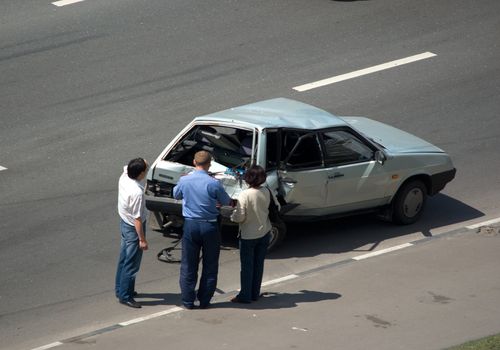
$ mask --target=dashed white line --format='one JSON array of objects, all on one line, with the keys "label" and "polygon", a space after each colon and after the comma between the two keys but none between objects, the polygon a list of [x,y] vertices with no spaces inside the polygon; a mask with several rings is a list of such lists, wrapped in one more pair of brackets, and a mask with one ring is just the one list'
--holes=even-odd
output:
[{"label": "dashed white line", "polygon": [[267,286],[281,282],[297,278],[299,276],[295,274],[292,274],[279,278],[267,281],[262,283],[261,286]]},{"label": "dashed white line", "polygon": [[63,345],[63,343],[58,341],[53,343],[52,343],[39,347],[32,349],[33,350],[44,350],[56,347],[62,345]]},{"label": "dashed white line", "polygon": [[498,218],[497,218],[486,221],[471,225],[465,227],[468,229],[474,229],[478,228],[482,226],[486,226],[492,224],[494,224],[500,222],[500,217]]},{"label": "dashed white line", "polygon": [[381,64],[352,72],[332,77],[314,82],[294,87],[292,88],[297,91],[302,92],[327,85],[350,79],[369,74],[383,70],[393,68],[402,65],[433,57],[438,55],[431,52],[425,52],[420,54],[419,54]]},{"label": "dashed white line", "polygon": [[7,168],[2,166],[0,166],[0,171],[7,170]]},{"label": "dashed white line", "polygon": [[148,320],[156,318],[169,314],[177,312],[183,310],[181,307],[174,307],[169,309],[152,314],[134,319],[124,322],[118,324],[123,327],[138,323]]},{"label": "dashed white line", "polygon": [[405,243],[400,245],[384,249],[370,253],[354,257],[352,259],[357,261],[361,260],[380,255],[390,252],[413,246],[413,244],[411,243]]},{"label": "dashed white line", "polygon": [[80,2],[82,2],[85,0],[62,0],[60,1],[52,2],[53,5],[60,7],[64,6],[69,5]]}]

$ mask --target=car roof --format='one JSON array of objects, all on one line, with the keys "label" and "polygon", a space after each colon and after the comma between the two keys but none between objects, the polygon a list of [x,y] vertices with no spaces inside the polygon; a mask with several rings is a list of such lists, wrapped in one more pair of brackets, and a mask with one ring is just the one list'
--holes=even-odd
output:
[{"label": "car roof", "polygon": [[202,116],[195,118],[195,121],[212,121],[230,123],[242,123],[251,125],[260,128],[282,128],[282,127],[314,130],[337,126],[343,126],[348,125],[345,121],[338,117],[321,109],[295,100],[284,98],[275,98],[241,106]]}]

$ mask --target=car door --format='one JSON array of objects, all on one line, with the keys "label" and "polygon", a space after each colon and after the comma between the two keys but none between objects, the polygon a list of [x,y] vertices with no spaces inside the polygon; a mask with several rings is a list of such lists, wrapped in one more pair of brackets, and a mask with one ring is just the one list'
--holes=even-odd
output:
[{"label": "car door", "polygon": [[280,137],[280,163],[278,172],[279,176],[280,190],[286,202],[290,204],[297,204],[297,207],[290,212],[290,215],[322,215],[326,204],[327,174],[323,165],[324,164],[320,145],[317,133],[304,130],[282,130]]},{"label": "car door", "polygon": [[320,137],[323,147],[327,177],[327,195],[326,202],[331,214],[375,207],[386,203],[385,193],[389,180],[382,163],[375,160],[375,153],[377,149],[361,136],[350,129],[345,128],[341,129],[329,130],[320,133]]}]

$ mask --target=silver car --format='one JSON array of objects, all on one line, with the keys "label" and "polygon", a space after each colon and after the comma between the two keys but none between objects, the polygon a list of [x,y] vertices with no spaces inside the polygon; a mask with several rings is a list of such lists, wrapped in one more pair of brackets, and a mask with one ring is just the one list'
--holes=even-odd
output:
[{"label": "silver car", "polygon": [[[439,148],[415,136],[393,127],[364,117],[338,117],[316,107],[285,98],[277,98],[242,106],[195,118],[168,145],[151,166],[147,176],[146,203],[158,227],[182,226],[182,202],[172,198],[172,189],[181,176],[188,174],[194,170],[192,163],[194,153],[200,150],[206,150],[212,153],[214,159],[210,171],[214,177],[220,180],[230,196],[237,200],[239,193],[247,187],[242,177],[250,164],[258,164],[265,168],[267,173],[267,185],[276,195],[281,205],[281,213],[285,222],[296,220],[324,219],[370,211],[376,211],[398,224],[411,224],[418,220],[426,203],[427,196],[437,194],[455,175],[456,171],[448,154]],[[270,250],[280,244],[286,235],[286,225],[281,221],[273,224]],[[221,208],[223,222],[228,222],[226,213],[231,209]]]}]

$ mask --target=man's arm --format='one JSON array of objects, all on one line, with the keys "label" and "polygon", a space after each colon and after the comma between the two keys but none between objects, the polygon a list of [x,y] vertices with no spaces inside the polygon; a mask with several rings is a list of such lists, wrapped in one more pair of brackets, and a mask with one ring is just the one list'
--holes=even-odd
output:
[{"label": "man's arm", "polygon": [[224,188],[220,182],[218,180],[217,185],[216,193],[217,199],[221,205],[231,205],[233,204],[233,200],[231,198],[226,192]]},{"label": "man's arm", "polygon": [[178,200],[182,199],[183,197],[181,187],[181,185],[180,180],[175,187],[174,185],[173,192],[173,197]]},{"label": "man's arm", "polygon": [[143,223],[141,218],[140,217],[134,219],[134,226],[137,234],[139,238],[139,248],[143,250],[147,250],[148,248],[148,244],[145,237],[143,227]]}]

